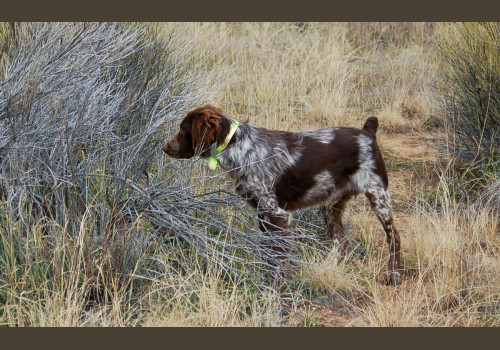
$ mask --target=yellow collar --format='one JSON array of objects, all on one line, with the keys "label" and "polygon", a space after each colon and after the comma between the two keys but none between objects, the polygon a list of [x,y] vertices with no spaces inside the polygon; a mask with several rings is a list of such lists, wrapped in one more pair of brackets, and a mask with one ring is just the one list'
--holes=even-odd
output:
[{"label": "yellow collar", "polygon": [[236,122],[231,123],[230,130],[226,138],[222,144],[218,146],[217,145],[216,151],[214,155],[210,157],[209,162],[209,168],[210,170],[214,170],[216,169],[218,164],[218,160],[216,157],[225,149],[232,138],[237,129],[239,125],[239,121],[234,121]]}]

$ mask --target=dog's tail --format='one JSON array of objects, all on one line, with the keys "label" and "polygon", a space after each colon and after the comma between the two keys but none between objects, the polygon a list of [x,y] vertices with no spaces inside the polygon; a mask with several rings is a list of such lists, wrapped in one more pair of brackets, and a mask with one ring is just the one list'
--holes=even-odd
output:
[{"label": "dog's tail", "polygon": [[368,132],[375,138],[376,133],[378,126],[378,118],[374,116],[371,116],[366,120],[362,129]]}]

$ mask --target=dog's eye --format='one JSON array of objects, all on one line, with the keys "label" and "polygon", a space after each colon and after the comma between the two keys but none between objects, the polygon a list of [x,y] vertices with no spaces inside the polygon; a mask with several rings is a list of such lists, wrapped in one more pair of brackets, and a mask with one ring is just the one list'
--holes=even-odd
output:
[{"label": "dog's eye", "polygon": [[178,135],[184,138],[190,138],[190,133],[188,131],[181,129],[180,131],[179,129]]}]

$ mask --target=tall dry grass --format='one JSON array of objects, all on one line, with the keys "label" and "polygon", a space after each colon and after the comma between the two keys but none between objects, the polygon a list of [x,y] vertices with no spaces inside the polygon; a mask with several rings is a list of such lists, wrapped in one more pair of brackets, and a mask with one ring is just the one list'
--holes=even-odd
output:
[{"label": "tall dry grass", "polygon": [[389,23],[367,24],[325,23],[185,23],[167,25],[168,30],[175,26],[193,40],[194,52],[200,54],[202,59],[217,64],[225,64],[228,68],[223,77],[224,87],[217,100],[229,113],[251,118],[254,123],[268,128],[284,128],[294,130],[336,125],[357,125],[370,115],[378,115],[384,129],[419,128],[433,115],[432,83],[433,65],[429,58],[430,52],[428,42],[433,30],[433,25],[422,23],[396,25]]},{"label": "tall dry grass", "polygon": [[439,208],[427,207],[416,207],[407,226],[404,264],[411,279],[394,291],[378,288],[371,297],[372,305],[368,308],[361,311],[368,325],[377,326],[473,326],[498,325],[498,315],[500,304],[500,284],[498,251],[500,244],[498,233],[498,217],[486,209],[475,212],[468,212],[462,209],[458,203],[454,203],[444,194],[440,199]]},{"label": "tall dry grass", "polygon": [[[393,159],[397,153],[383,146],[397,132],[433,132],[442,118],[438,104],[440,97],[433,85],[438,73],[433,52],[437,24],[412,23],[169,23],[148,25],[91,24],[91,35],[71,46],[82,24],[38,25],[55,37],[30,47],[32,24],[17,27],[18,39],[40,59],[33,61],[15,48],[2,50],[0,71],[5,89],[0,91],[0,115],[11,117],[2,119],[2,180],[0,227],[0,325],[15,326],[285,326],[344,325],[373,326],[499,326],[500,320],[499,226],[495,177],[489,179],[492,185],[476,200],[466,177],[434,162],[431,176],[419,161]],[[314,209],[295,212],[292,226],[297,238],[296,260],[301,262],[278,290],[261,261],[259,226],[245,205],[231,194],[229,183],[222,175],[208,173],[202,161],[171,161],[161,155],[158,147],[166,136],[174,133],[178,119],[192,106],[209,101],[218,103],[232,116],[264,127],[295,130],[337,125],[360,126],[368,115],[378,115],[381,125],[379,138],[390,169],[400,168],[418,179],[395,197],[396,221],[402,236],[403,284],[392,288],[381,284],[387,258],[385,234],[365,199],[358,197],[348,207],[344,222],[350,239],[348,253],[343,256],[328,243],[311,238],[325,233],[321,218]],[[21,130],[34,149],[24,148],[8,129]],[[75,135],[71,142],[54,131],[65,122]],[[11,25],[0,26],[1,40],[12,41]],[[8,105],[4,90],[13,98],[21,92],[26,97]],[[101,52],[104,62],[94,55],[102,44],[116,49]],[[95,120],[111,119],[110,129]],[[126,136],[131,126],[141,137]],[[58,66],[47,64],[60,53]],[[29,128],[36,120],[46,127]],[[49,86],[49,98],[39,92]],[[23,63],[30,73],[23,80]],[[104,151],[110,140],[114,152]],[[6,177],[10,170],[22,175]],[[42,147],[47,140],[53,149]],[[440,161],[450,157],[443,152]],[[73,30],[60,31],[66,25]]]}]

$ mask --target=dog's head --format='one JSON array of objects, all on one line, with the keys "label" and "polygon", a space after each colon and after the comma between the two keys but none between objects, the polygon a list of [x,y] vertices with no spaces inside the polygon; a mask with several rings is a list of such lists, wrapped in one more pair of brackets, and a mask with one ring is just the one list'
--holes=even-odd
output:
[{"label": "dog's head", "polygon": [[173,158],[180,159],[178,158],[186,159],[194,156],[209,157],[211,145],[215,143],[220,144],[224,141],[230,129],[230,122],[228,118],[224,116],[222,110],[210,104],[206,104],[191,111],[184,117],[181,123],[179,132],[171,139],[166,143],[162,150]]}]

